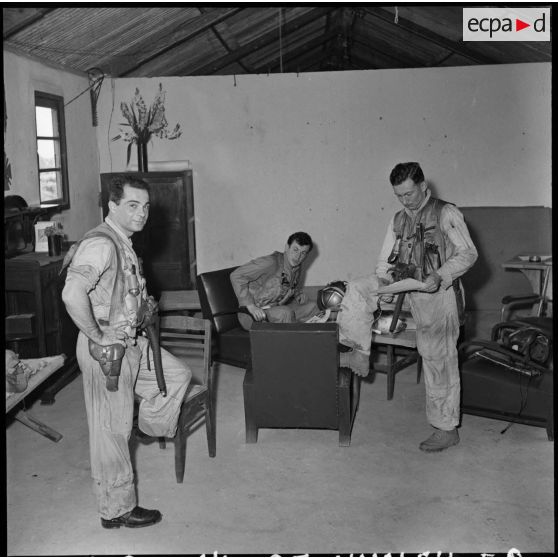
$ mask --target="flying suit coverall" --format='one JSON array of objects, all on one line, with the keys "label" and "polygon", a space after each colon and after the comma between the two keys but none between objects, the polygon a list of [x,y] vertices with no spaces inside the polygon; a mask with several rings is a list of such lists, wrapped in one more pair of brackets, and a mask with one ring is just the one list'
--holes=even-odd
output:
[{"label": "flying suit coverall", "polygon": [[[477,258],[477,251],[471,239],[461,212],[452,204],[432,198],[429,189],[419,209],[413,211],[404,208],[392,218],[385,237],[376,269],[376,274],[350,282],[338,318],[341,342],[366,352],[370,350],[373,313],[377,306],[379,278],[391,283],[393,279],[388,270],[393,266],[387,261],[400,235],[401,239],[399,261],[416,264],[418,273],[415,278],[422,281],[433,271],[441,277],[440,289],[433,293],[414,291],[406,294],[417,329],[417,349],[422,358],[426,392],[426,412],[429,423],[436,428],[443,430],[451,430],[459,424],[460,396],[460,384],[457,354],[457,343],[460,325],[460,311],[464,306],[463,290],[458,278],[471,268]],[[418,223],[423,223],[424,241],[415,243],[413,250],[413,237]]]},{"label": "flying suit coverall", "polygon": [[[252,303],[261,308],[269,305],[269,308],[264,308],[268,321],[278,323],[301,322],[317,314],[319,310],[315,302],[307,302],[307,297],[298,286],[301,270],[301,266],[292,267],[283,253],[276,251],[269,255],[257,258],[239,267],[230,274],[231,282],[241,307]],[[239,313],[238,317],[243,329],[250,329],[253,319],[247,314]]]},{"label": "flying suit coverall", "polygon": [[[105,377],[98,362],[90,355],[87,336],[81,331],[78,336],[76,352],[82,375],[89,432],[91,471],[101,517],[107,519],[116,518],[132,510],[137,504],[133,473],[128,444],[133,424],[134,392],[141,397],[138,419],[138,427],[147,435],[171,437],[175,435],[182,401],[191,377],[191,370],[161,347],[162,362],[167,388],[167,397],[162,396],[157,385],[152,354],[147,338],[137,334],[135,327],[136,310],[147,295],[144,278],[136,272],[140,293],[136,296],[124,290],[125,300],[118,301],[111,313],[112,294],[122,276],[140,269],[138,261],[130,240],[108,218],[94,230],[109,236],[89,236],[80,242],[68,269],[65,288],[71,283],[76,282],[87,291],[94,317],[101,329],[111,319],[113,323],[127,319],[131,325],[127,329],[128,336],[117,391],[107,391]],[[64,300],[69,307],[71,302],[66,295]]]}]

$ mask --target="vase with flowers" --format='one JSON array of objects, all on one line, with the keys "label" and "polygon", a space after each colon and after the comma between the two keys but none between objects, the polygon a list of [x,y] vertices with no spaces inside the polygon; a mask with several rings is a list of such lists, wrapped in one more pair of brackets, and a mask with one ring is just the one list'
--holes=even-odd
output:
[{"label": "vase with flowers", "polygon": [[138,172],[148,172],[147,144],[153,136],[171,140],[179,138],[182,132],[179,122],[172,130],[169,130],[164,108],[165,93],[160,82],[158,90],[152,105],[148,108],[137,87],[130,103],[121,102],[120,109],[126,121],[120,124],[119,134],[111,139],[114,141],[120,139],[128,142],[127,153],[127,166],[129,165],[133,143],[137,146],[138,164]]},{"label": "vase with flowers", "polygon": [[54,225],[49,226],[44,229],[44,233],[47,238],[48,246],[48,252],[49,256],[60,256],[62,249],[62,241],[64,237],[64,232],[61,223],[57,223]]}]

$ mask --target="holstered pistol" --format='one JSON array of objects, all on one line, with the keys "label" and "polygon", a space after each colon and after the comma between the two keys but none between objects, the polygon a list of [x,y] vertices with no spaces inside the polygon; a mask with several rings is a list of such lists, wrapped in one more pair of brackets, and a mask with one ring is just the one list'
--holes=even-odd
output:
[{"label": "holstered pistol", "polygon": [[89,339],[88,343],[90,355],[99,363],[103,372],[106,377],[106,387],[108,391],[114,392],[118,390],[118,384],[121,368],[122,360],[125,353],[125,348],[122,344],[118,343],[106,346],[100,345]]}]

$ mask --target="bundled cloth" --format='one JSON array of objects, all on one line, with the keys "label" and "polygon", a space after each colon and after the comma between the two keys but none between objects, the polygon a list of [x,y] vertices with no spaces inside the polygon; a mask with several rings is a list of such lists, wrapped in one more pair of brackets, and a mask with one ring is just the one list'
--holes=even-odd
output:
[{"label": "bundled cloth", "polygon": [[6,349],[5,354],[6,396],[8,398],[11,394],[24,392],[27,389],[30,378],[34,375],[48,366],[53,366],[58,369],[64,361],[64,355],[41,358],[20,360],[18,354],[11,350]]}]

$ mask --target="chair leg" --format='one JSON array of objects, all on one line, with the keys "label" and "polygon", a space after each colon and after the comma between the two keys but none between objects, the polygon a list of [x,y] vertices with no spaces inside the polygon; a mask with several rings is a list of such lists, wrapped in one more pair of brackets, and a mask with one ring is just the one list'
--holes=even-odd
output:
[{"label": "chair leg", "polygon": [[258,434],[258,428],[254,423],[250,423],[247,418],[246,423],[246,443],[255,443],[257,442]]},{"label": "chair leg", "polygon": [[418,354],[417,361],[417,384],[421,383],[420,382],[422,371],[422,357],[417,353]]},{"label": "chair leg", "polygon": [[390,345],[387,348],[387,399],[392,401],[394,393],[395,372],[394,351],[394,347]]},{"label": "chair leg", "polygon": [[352,372],[343,367],[339,372],[338,399],[339,411],[339,447],[345,447],[350,446],[351,436],[352,417],[351,408],[351,395],[354,379]]},{"label": "chair leg", "polygon": [[245,415],[246,443],[256,443],[258,436],[258,427],[254,418],[255,399],[253,382],[252,377],[252,371],[249,367],[246,372],[243,384],[244,403]]},{"label": "chair leg", "polygon": [[549,413],[548,411],[547,423],[546,427],[547,437],[549,441],[554,441],[554,416],[552,402],[550,405]]},{"label": "chair leg", "polygon": [[216,425],[214,413],[213,402],[208,398],[206,405],[206,411],[205,415],[206,425],[206,432],[208,448],[209,456],[214,458],[216,454]]},{"label": "chair leg", "polygon": [[175,437],[175,471],[176,479],[177,483],[183,483],[185,468],[186,448],[187,434],[186,430],[180,423]]}]

